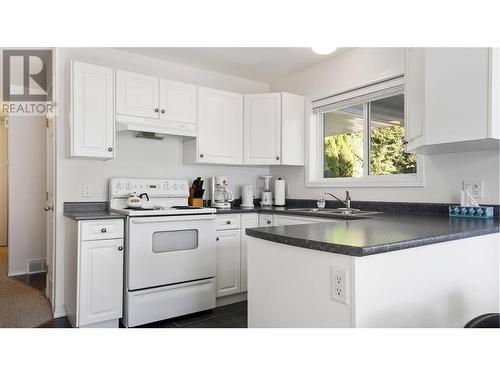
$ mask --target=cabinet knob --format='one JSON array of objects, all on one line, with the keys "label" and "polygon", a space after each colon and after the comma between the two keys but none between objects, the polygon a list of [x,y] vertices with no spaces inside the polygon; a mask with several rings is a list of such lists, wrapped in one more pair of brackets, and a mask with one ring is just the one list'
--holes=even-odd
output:
[{"label": "cabinet knob", "polygon": [[228,224],[231,224],[231,222],[232,221],[228,220],[227,219],[226,224],[230,225]]},{"label": "cabinet knob", "polygon": [[163,114],[166,112],[165,109],[162,109],[161,112]]},{"label": "cabinet knob", "polygon": [[403,141],[403,145],[407,145],[408,143],[408,141],[404,140]]},{"label": "cabinet knob", "polygon": [[219,237],[216,237],[216,241],[219,241]]},{"label": "cabinet knob", "polygon": [[124,250],[123,249],[123,246],[119,246],[118,249],[120,251]]},{"label": "cabinet knob", "polygon": [[271,220],[267,220],[267,224],[271,224]]},{"label": "cabinet knob", "polygon": [[101,231],[102,233],[106,233],[107,231],[107,229],[106,228],[102,228]]},{"label": "cabinet knob", "polygon": [[159,110],[160,109],[156,108],[155,107],[154,112],[158,113],[156,112],[159,112]]},{"label": "cabinet knob", "polygon": [[203,158],[204,156],[204,154],[200,154],[200,157]]},{"label": "cabinet knob", "polygon": [[111,152],[113,151],[113,148],[112,147],[108,147],[108,151]]},{"label": "cabinet knob", "polygon": [[281,158],[278,156],[276,156],[276,160],[279,160]]}]

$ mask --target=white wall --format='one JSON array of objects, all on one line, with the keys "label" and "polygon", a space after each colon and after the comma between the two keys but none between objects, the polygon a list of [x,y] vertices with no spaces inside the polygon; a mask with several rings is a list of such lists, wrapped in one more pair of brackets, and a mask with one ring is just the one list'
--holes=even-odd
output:
[{"label": "white wall", "polygon": [[[268,84],[234,77],[146,57],[115,49],[103,48],[62,48],[57,50],[57,96],[58,116],[56,124],[57,130],[57,197],[56,212],[57,216],[56,245],[56,314],[62,314],[63,258],[64,234],[63,201],[107,201],[107,183],[109,177],[164,177],[192,179],[198,176],[207,177],[213,175],[227,175],[236,196],[240,195],[240,184],[256,184],[258,175],[268,174],[269,168],[265,167],[199,166],[193,165],[184,165],[182,157],[182,141],[180,137],[168,136],[164,141],[158,141],[136,138],[130,133],[117,133],[116,158],[108,161],[73,159],[69,158],[70,149],[69,145],[70,83],[70,60],[76,60],[88,63],[112,67],[213,88],[244,93],[268,92]],[[92,184],[93,194],[92,198],[83,198],[81,194],[83,182]]]},{"label": "white wall", "polygon": [[[485,151],[424,156],[425,187],[385,188],[349,188],[353,200],[425,202],[459,202],[462,180],[484,180],[484,198],[478,201],[484,203],[499,204],[499,178],[500,164],[498,151]],[[315,98],[324,97],[372,82],[383,76],[404,72],[405,54],[403,48],[358,48],[301,71],[271,82],[271,91],[287,91]],[[317,198],[325,188],[305,188],[304,167],[271,167],[270,172],[272,176],[281,176],[289,182],[289,198]],[[331,188],[326,190],[343,195],[343,189]]]},{"label": "white wall", "polygon": [[44,210],[46,186],[46,132],[45,119],[37,117],[9,117],[9,124],[9,218],[9,275],[23,274],[27,272],[27,259],[46,258],[46,225],[45,220],[46,214]]}]

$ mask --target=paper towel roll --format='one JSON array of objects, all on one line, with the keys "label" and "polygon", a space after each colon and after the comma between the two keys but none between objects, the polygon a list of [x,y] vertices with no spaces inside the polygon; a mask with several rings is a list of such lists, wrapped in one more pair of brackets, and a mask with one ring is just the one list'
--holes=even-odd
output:
[{"label": "paper towel roll", "polygon": [[274,205],[277,206],[284,206],[285,204],[285,193],[286,181],[281,179],[279,179],[274,181]]}]

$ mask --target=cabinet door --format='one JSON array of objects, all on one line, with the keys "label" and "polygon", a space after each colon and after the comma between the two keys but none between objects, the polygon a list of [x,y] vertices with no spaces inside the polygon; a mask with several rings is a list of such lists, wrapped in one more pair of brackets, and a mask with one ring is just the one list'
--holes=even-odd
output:
[{"label": "cabinet door", "polygon": [[87,157],[109,159],[114,157],[115,130],[114,119],[114,88],[113,69],[79,62],[71,61],[71,96],[72,128],[71,157]]},{"label": "cabinet door", "polygon": [[171,121],[192,123],[196,123],[197,111],[197,102],[196,87],[195,85],[161,79],[160,82],[160,119]]},{"label": "cabinet door", "polygon": [[240,229],[236,229],[232,230],[226,230],[217,232],[216,250],[217,252],[216,281],[217,289],[216,296],[219,297],[241,292],[240,291]]},{"label": "cabinet door", "polygon": [[155,77],[129,72],[118,70],[116,72],[116,112],[123,115],[137,116],[142,117],[157,119],[159,118],[159,79]]},{"label": "cabinet door", "polygon": [[423,145],[425,108],[425,48],[408,48],[406,58],[406,76],[405,111],[406,141],[406,150],[411,151]]},{"label": "cabinet door", "polygon": [[79,271],[80,277],[78,289],[79,301],[79,326],[120,318],[122,314],[123,262],[123,239],[118,239],[114,240],[88,241],[81,241]]},{"label": "cabinet door", "polygon": [[249,94],[244,96],[244,164],[265,165],[281,164],[281,93],[267,93],[265,94]]},{"label": "cabinet door", "polygon": [[199,109],[199,131],[197,149],[197,162],[204,163],[227,164],[243,164],[243,98],[241,94],[205,88],[199,88],[198,96],[199,100],[198,111]]},{"label": "cabinet door", "polygon": [[241,268],[241,292],[247,291],[247,241],[248,237],[245,232],[245,228],[254,228],[259,226],[257,213],[249,213],[247,214],[242,214],[241,217],[242,228],[241,237],[241,262],[240,260]]}]

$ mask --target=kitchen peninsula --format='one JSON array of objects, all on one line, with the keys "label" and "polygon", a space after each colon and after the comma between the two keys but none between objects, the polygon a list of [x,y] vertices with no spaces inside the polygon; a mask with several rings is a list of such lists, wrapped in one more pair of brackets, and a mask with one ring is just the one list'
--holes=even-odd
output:
[{"label": "kitchen peninsula", "polygon": [[478,220],[436,216],[379,214],[366,219],[248,229],[248,323],[249,327],[461,327],[472,318],[487,312],[497,312],[499,308],[499,219]]}]

